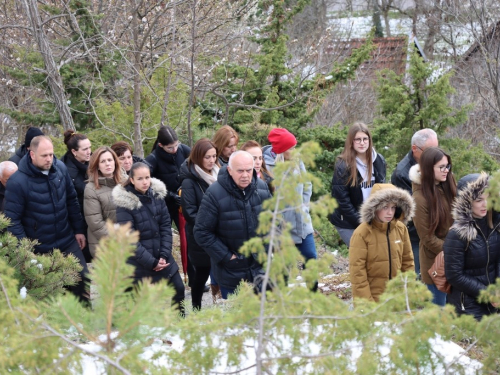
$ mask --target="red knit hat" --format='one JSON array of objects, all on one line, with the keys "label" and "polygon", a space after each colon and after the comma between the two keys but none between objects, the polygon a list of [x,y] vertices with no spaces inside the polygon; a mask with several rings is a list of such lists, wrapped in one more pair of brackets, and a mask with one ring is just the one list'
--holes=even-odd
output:
[{"label": "red knit hat", "polygon": [[295,136],[286,129],[282,128],[276,128],[271,130],[268,136],[268,139],[272,146],[272,150],[277,154],[280,154],[290,149],[295,146],[296,146],[297,142]]}]

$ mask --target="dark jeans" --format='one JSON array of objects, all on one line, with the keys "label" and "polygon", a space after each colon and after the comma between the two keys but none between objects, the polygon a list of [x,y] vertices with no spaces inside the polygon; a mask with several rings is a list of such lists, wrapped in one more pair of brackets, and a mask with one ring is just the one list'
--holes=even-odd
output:
[{"label": "dark jeans", "polygon": [[302,243],[296,245],[297,248],[305,259],[306,263],[309,259],[315,259],[317,258],[317,254],[313,235],[312,233],[308,235],[307,235],[305,239],[302,240]]},{"label": "dark jeans", "polygon": [[236,288],[231,288],[231,289],[220,286],[221,295],[223,299],[227,299],[229,294],[234,294]]},{"label": "dark jeans", "polygon": [[[311,259],[317,259],[317,254],[313,235],[312,233],[308,235],[307,235],[305,239],[304,238],[301,244],[296,244],[296,246],[304,258],[305,258],[304,267],[305,269],[307,261]],[[317,280],[311,289],[312,291],[316,292],[318,288],[318,283]]]},{"label": "dark jeans", "polygon": [[70,286],[67,289],[72,293],[85,305],[90,305],[90,298],[89,287],[90,281],[88,277],[88,271],[87,264],[85,260],[84,255],[77,242],[75,239],[70,246],[62,251],[63,254],[67,256],[67,255],[71,254],[78,259],[80,264],[83,268],[80,272],[80,279],[76,285]]},{"label": "dark jeans", "polygon": [[417,239],[416,241],[411,241],[411,245],[414,258],[415,270],[415,271],[417,275],[420,275],[420,271],[419,254],[419,242],[421,242]]},{"label": "dark jeans", "polygon": [[192,303],[193,309],[201,309],[202,305],[202,299],[204,292],[205,285],[207,281],[210,274],[211,266],[205,267],[200,267],[196,266],[193,278],[191,282],[191,289]]},{"label": "dark jeans", "polygon": [[433,284],[427,284],[427,288],[431,291],[433,295],[433,299],[432,302],[437,305],[440,306],[445,306],[446,302],[447,294],[438,290],[436,286]]}]

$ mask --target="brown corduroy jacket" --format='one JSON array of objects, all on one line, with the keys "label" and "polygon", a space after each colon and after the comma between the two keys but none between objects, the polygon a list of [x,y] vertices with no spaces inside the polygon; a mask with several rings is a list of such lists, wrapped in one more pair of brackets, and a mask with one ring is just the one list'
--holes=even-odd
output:
[{"label": "brown corduroy jacket", "polygon": [[419,252],[421,276],[424,283],[430,285],[434,284],[428,272],[434,262],[435,257],[443,250],[444,240],[453,222],[451,213],[452,208],[448,201],[444,196],[444,192],[440,185],[438,188],[446,208],[447,212],[450,212],[448,219],[440,222],[434,233],[429,233],[430,215],[429,211],[430,207],[423,195],[421,185],[420,166],[417,164],[411,168],[409,174],[412,184],[413,198],[416,204],[416,209],[413,221],[420,239]]}]

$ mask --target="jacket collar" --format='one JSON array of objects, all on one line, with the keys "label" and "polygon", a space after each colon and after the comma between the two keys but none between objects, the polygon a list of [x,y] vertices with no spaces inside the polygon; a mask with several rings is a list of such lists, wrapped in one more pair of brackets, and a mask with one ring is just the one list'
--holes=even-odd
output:
[{"label": "jacket collar", "polygon": [[[112,194],[113,201],[117,207],[122,207],[131,210],[138,209],[142,207],[140,197],[133,187],[127,186],[118,185],[113,189]],[[154,199],[164,199],[167,193],[167,190],[163,182],[155,178],[151,178],[151,186],[147,193]]]}]

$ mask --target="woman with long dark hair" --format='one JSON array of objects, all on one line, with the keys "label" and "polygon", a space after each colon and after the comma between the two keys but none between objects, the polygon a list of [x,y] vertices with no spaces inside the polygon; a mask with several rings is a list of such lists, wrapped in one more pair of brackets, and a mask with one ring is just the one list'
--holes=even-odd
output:
[{"label": "woman with long dark hair", "polygon": [[88,171],[89,180],[85,188],[84,197],[84,215],[88,227],[87,236],[90,252],[93,258],[96,254],[96,248],[100,239],[108,235],[106,224],[108,219],[116,223],[116,206],[111,197],[112,191],[115,186],[124,182],[127,176],[122,173],[117,157],[113,150],[107,146],[101,146],[92,155],[90,159]]},{"label": "woman with long dark hair", "polygon": [[446,279],[451,285],[451,292],[448,296],[448,303],[453,304],[458,315],[465,314],[473,315],[476,320],[480,320],[483,316],[497,313],[498,304],[480,303],[478,299],[480,292],[495,282],[500,275],[500,234],[498,230],[500,226],[500,214],[488,208],[488,194],[486,190],[488,186],[488,177],[486,173],[464,176],[458,184],[460,190],[454,203],[452,213],[454,222],[446,237],[443,247],[445,262]]},{"label": "woman with long dark hair", "polygon": [[382,155],[378,154],[375,150],[373,146],[371,133],[366,125],[360,122],[356,122],[349,129],[342,154],[338,157],[335,165],[335,169],[332,181],[332,196],[336,199],[338,206],[332,215],[330,220],[337,230],[344,243],[349,247],[352,234],[359,224],[360,215],[359,212],[361,205],[369,196],[372,188],[375,183],[384,183],[386,176],[386,162]]},{"label": "woman with long dark hair", "polygon": [[[76,191],[81,211],[82,217],[84,217],[83,203],[84,199],[84,194],[87,178],[87,171],[91,154],[91,143],[86,135],[68,130],[64,132],[64,142],[67,147],[67,151],[61,159],[62,162],[66,165]],[[91,262],[92,258],[87,239],[85,248],[82,249],[87,263]],[[85,228],[85,233],[87,233],[87,228]]]},{"label": "woman with long dark hair", "polygon": [[155,142],[151,154],[145,159],[151,166],[151,176],[157,178],[166,185],[168,192],[165,200],[171,219],[175,224],[179,229],[179,217],[180,197],[177,193],[180,186],[180,169],[182,164],[189,156],[191,149],[179,141],[176,133],[170,126],[161,126],[158,131],[157,138]]},{"label": "woman with long dark hair", "polygon": [[[219,166],[217,160],[215,145],[207,138],[202,138],[196,142],[186,163],[184,163],[181,169],[181,203],[183,216],[186,220],[186,233],[188,253],[188,260],[194,267],[194,272],[190,275],[191,281],[192,304],[194,309],[201,309],[201,304],[205,286],[210,274],[211,266],[210,256],[196,242],[194,238],[193,231],[198,211],[204,194],[211,184],[217,181],[217,176],[219,172]],[[218,293],[218,286],[212,284],[212,294],[215,298]]]},{"label": "woman with long dark hair", "polygon": [[435,258],[443,249],[444,240],[453,222],[452,213],[452,203],[457,193],[456,182],[451,172],[452,166],[451,157],[438,147],[429,147],[423,152],[418,163],[411,168],[409,174],[412,185],[413,197],[416,204],[416,210],[413,221],[420,239],[419,255],[422,280],[433,294],[433,303],[443,307],[446,302],[446,293],[439,291],[428,272],[434,262]]},{"label": "woman with long dark hair", "polygon": [[164,279],[168,280],[168,284],[175,289],[173,301],[178,307],[182,315],[184,314],[183,304],[185,291],[183,282],[179,272],[179,268],[172,255],[172,234],[169,214],[164,199],[167,194],[167,190],[164,183],[150,176],[150,169],[145,163],[134,163],[130,171],[129,177],[125,185],[117,185],[112,192],[113,200],[117,207],[116,211],[117,223],[122,225],[127,223],[131,223],[131,229],[139,232],[139,239],[134,255],[129,258],[127,262],[135,267],[134,282],[138,283],[145,278],[151,278],[153,283]]},{"label": "woman with long dark hair", "polygon": [[237,149],[238,144],[239,140],[239,135],[231,126],[225,125],[220,128],[216,132],[213,137],[212,140],[216,147],[217,151],[217,157],[220,165],[222,166],[227,165],[229,158]]}]

